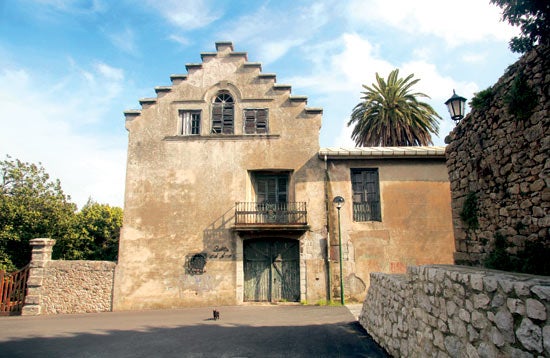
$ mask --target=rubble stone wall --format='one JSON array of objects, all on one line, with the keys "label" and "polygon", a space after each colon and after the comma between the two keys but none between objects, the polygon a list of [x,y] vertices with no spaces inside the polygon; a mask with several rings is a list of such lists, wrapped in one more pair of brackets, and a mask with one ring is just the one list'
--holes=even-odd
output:
[{"label": "rubble stone wall", "polygon": [[27,293],[24,306],[21,315],[59,314],[64,313],[82,313],[112,311],[112,302],[115,268],[117,263],[108,261],[86,261],[82,260],[76,261],[51,260],[52,249],[56,240],[45,238],[38,238],[30,241],[32,248],[32,256],[27,284]]},{"label": "rubble stone wall", "polygon": [[[550,248],[550,112],[550,47],[539,47],[525,55],[516,63],[509,68],[496,84],[486,91],[484,96],[477,96],[480,102],[455,128],[446,139],[448,145],[446,150],[448,171],[451,185],[454,234],[456,242],[455,263],[476,266],[484,266],[489,255],[496,251],[498,235],[502,238],[508,260],[515,260],[521,265],[524,257],[529,257],[529,245],[536,244],[534,253],[540,252],[540,247]],[[469,195],[476,212],[470,212],[470,225],[461,216]],[[528,268],[515,267],[510,269],[533,273],[546,273],[540,267]]]},{"label": "rubble stone wall", "polygon": [[379,273],[371,273],[371,285],[359,319],[362,325],[376,341],[393,356],[482,357],[527,357],[550,356],[550,325],[547,320],[550,307],[550,277],[508,273],[494,270],[482,270],[464,266],[431,265],[410,267],[406,275],[395,275]]},{"label": "rubble stone wall", "polygon": [[115,264],[114,262],[104,261],[51,261],[46,265],[43,284],[42,310],[42,314],[77,313],[103,312],[112,310],[112,298]]}]

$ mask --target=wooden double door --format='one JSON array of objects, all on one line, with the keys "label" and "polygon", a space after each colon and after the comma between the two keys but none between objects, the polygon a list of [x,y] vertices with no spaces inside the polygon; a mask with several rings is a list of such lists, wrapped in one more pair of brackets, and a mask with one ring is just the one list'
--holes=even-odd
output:
[{"label": "wooden double door", "polygon": [[263,238],[261,239],[248,239],[243,242],[244,266],[244,301],[251,302],[298,302],[300,299],[300,280],[299,269],[300,265],[299,252],[299,241],[290,239],[280,238]]}]

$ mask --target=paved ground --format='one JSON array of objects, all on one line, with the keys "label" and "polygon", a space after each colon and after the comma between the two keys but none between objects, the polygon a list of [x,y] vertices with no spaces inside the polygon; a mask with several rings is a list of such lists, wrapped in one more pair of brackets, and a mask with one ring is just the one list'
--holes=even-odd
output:
[{"label": "paved ground", "polygon": [[0,317],[0,357],[198,357],[386,357],[385,353],[373,342],[346,307],[293,306],[267,306],[242,306],[220,307],[221,319],[217,321],[211,320],[211,308],[199,308],[157,311],[115,312],[94,314],[24,317]]}]

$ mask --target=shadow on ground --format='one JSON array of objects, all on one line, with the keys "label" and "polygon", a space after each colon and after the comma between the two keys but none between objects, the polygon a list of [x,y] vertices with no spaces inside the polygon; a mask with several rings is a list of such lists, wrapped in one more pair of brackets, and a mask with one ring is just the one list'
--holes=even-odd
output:
[{"label": "shadow on ground", "polygon": [[185,357],[387,357],[383,350],[377,345],[357,322],[347,322],[327,324],[295,326],[257,326],[227,323],[209,320],[198,324],[169,327],[145,327],[129,330],[97,330],[93,332],[60,333],[50,336],[37,336],[10,338],[7,332],[1,333],[5,338],[0,344],[0,357],[7,357]]}]

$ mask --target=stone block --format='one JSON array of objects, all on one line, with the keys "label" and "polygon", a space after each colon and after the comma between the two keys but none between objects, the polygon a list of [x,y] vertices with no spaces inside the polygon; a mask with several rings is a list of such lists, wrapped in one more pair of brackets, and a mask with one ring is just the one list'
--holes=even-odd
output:
[{"label": "stone block", "polygon": [[474,342],[478,340],[480,336],[479,332],[471,325],[468,325],[467,328],[468,335],[468,339],[470,342]]},{"label": "stone block", "polygon": [[488,325],[488,321],[484,313],[479,311],[473,311],[471,315],[471,325],[477,329],[483,329]]},{"label": "stone block", "polygon": [[518,314],[524,316],[525,314],[525,304],[522,299],[508,298],[507,301],[507,306],[511,313],[516,314]]},{"label": "stone block", "polygon": [[531,292],[535,294],[539,299],[547,301],[550,301],[550,286],[545,286],[537,285],[532,287],[531,288]]},{"label": "stone block", "polygon": [[445,349],[444,338],[443,334],[439,331],[435,330],[433,334],[433,344],[437,347],[443,350]]},{"label": "stone block", "polygon": [[472,288],[477,291],[482,291],[483,289],[483,275],[479,274],[472,274],[470,277],[470,283]]},{"label": "stone block", "polygon": [[516,295],[521,296],[528,296],[530,293],[530,285],[527,283],[519,281],[514,283],[514,288]]},{"label": "stone block", "polygon": [[496,293],[493,297],[492,302],[491,300],[491,305],[493,308],[497,308],[502,306],[506,301],[506,297],[502,294],[500,293]]},{"label": "stone block", "polygon": [[550,324],[546,324],[542,330],[543,342],[544,349],[547,355],[550,355]]},{"label": "stone block", "polygon": [[490,293],[490,292],[494,292],[497,288],[498,286],[498,282],[496,278],[494,277],[487,276],[483,278],[483,282],[485,290],[486,291]]},{"label": "stone block", "polygon": [[528,317],[530,318],[544,321],[547,317],[546,307],[540,302],[539,301],[534,299],[528,298],[526,301],[526,312]]},{"label": "stone block", "polygon": [[528,318],[524,318],[521,323],[519,327],[516,331],[516,335],[521,344],[528,350],[533,350],[539,353],[542,353],[543,349],[542,331],[540,327],[536,325]]},{"label": "stone block", "polygon": [[512,347],[505,347],[505,353],[503,357],[524,358],[534,358],[534,355],[533,355],[528,352]]},{"label": "stone block", "polygon": [[488,342],[481,342],[477,350],[478,353],[480,358],[491,358],[500,357],[499,353],[497,349],[492,343]]},{"label": "stone block", "polygon": [[494,323],[499,329],[507,341],[512,342],[516,339],[514,337],[513,326],[514,322],[513,317],[510,312],[506,309],[502,308],[496,313]]},{"label": "stone block", "polygon": [[496,327],[492,327],[490,333],[489,332],[491,342],[495,345],[495,346],[500,347],[504,346],[506,342],[503,335],[501,333]]},{"label": "stone block", "polygon": [[459,309],[458,315],[461,320],[467,323],[471,322],[470,321],[470,314],[467,310],[460,308],[462,309]]},{"label": "stone block", "polygon": [[459,357],[464,350],[464,345],[457,336],[446,336],[444,342],[445,348],[448,354],[452,357]]},{"label": "stone block", "polygon": [[490,299],[486,294],[482,293],[481,293],[473,296],[473,305],[475,309],[483,308],[487,308],[491,300]]},{"label": "stone block", "polygon": [[41,309],[39,305],[25,305],[22,310],[21,315],[23,316],[27,316],[40,315],[41,311]]},{"label": "stone block", "polygon": [[450,317],[452,317],[456,311],[458,307],[457,306],[453,301],[447,301],[446,303],[447,315]]},{"label": "stone block", "polygon": [[501,277],[498,279],[498,283],[503,292],[507,294],[511,292],[512,291],[514,287],[514,284],[509,278]]},{"label": "stone block", "polygon": [[39,305],[40,303],[40,296],[38,295],[31,295],[27,294],[25,297],[25,306],[30,305],[30,306],[35,305]]}]

